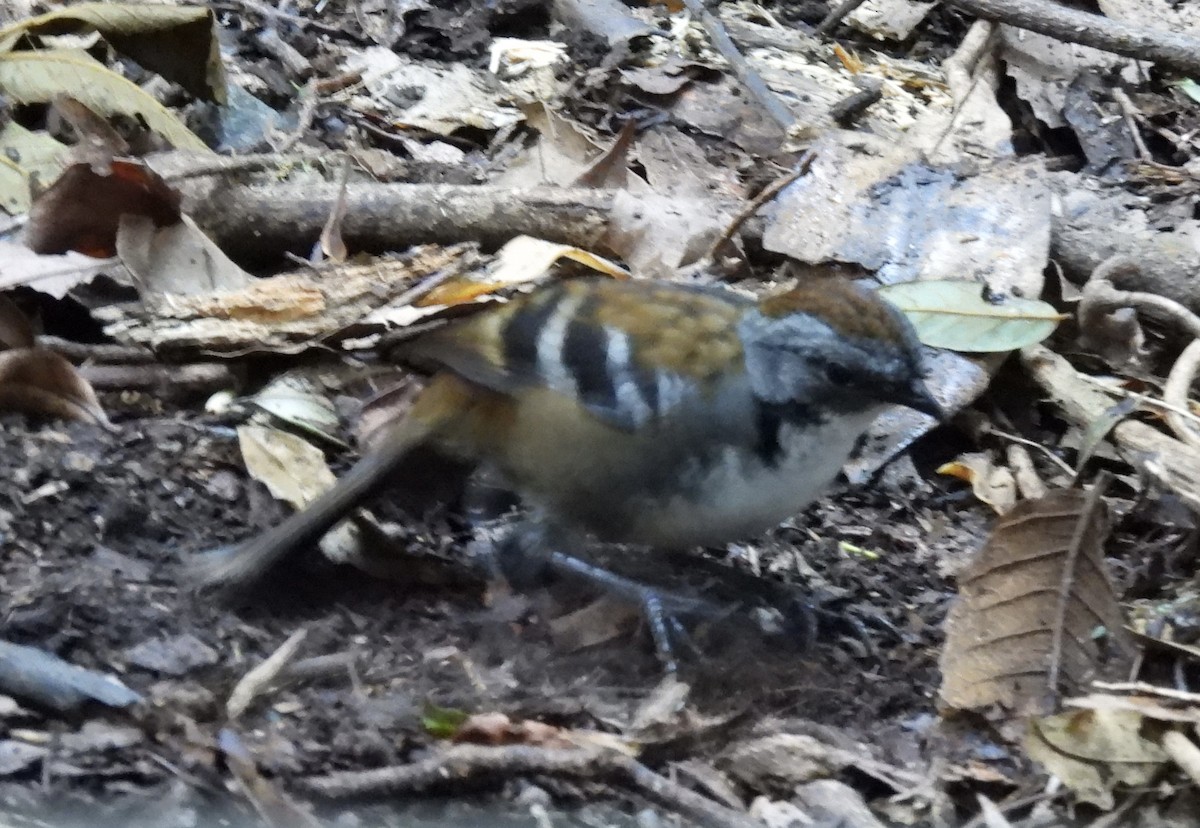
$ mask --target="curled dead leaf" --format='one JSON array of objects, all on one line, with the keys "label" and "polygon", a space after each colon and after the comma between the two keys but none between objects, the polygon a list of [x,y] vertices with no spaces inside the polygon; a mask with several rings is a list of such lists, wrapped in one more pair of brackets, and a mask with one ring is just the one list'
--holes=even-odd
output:
[{"label": "curled dead leaf", "polygon": [[92,387],[65,358],[53,351],[43,348],[21,348],[0,353],[0,411],[13,411],[90,422],[107,427],[111,425]]},{"label": "curled dead leaf", "polygon": [[937,473],[954,477],[970,484],[976,497],[1002,515],[1010,511],[1016,503],[1018,491],[1015,477],[1009,468],[996,463],[990,454],[982,452],[965,453],[955,460],[938,467]]}]

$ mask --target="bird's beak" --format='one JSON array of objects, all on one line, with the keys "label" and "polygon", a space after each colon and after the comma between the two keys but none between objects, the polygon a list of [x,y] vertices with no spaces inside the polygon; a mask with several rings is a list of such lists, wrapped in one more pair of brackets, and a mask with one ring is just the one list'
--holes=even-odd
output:
[{"label": "bird's beak", "polygon": [[934,397],[925,382],[921,379],[916,379],[908,387],[899,389],[890,401],[913,409],[926,414],[940,421],[945,419],[946,413],[942,407]]}]

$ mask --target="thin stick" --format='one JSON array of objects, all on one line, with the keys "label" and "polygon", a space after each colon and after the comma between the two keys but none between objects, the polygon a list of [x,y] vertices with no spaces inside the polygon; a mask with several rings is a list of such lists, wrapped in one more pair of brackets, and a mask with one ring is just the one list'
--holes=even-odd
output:
[{"label": "thin stick", "polygon": [[247,673],[237,684],[231,693],[226,704],[226,713],[229,719],[236,719],[247,709],[252,701],[266,690],[269,685],[277,678],[299,649],[307,635],[307,628],[301,628],[296,631],[275,651],[266,659]]},{"label": "thin stick", "polygon": [[[1163,402],[1187,412],[1190,391],[1200,370],[1200,338],[1192,341],[1179,356],[1170,371],[1163,389]],[[1194,446],[1200,447],[1200,436],[1191,417],[1186,417],[1171,409],[1165,414],[1168,425],[1178,438]]]},{"label": "thin stick", "polygon": [[1047,447],[1036,442],[991,426],[987,432],[1040,451],[1050,460],[1056,464],[1070,477],[1074,477],[1076,472],[1070,465],[1056,455]]},{"label": "thin stick", "polygon": [[1122,111],[1127,128],[1138,152],[1143,162],[1152,166],[1160,166],[1155,160],[1149,150],[1139,129],[1136,118],[1137,111],[1132,101],[1124,91],[1118,88],[1114,87],[1112,91],[1113,97]]},{"label": "thin stick", "polygon": [[691,14],[700,21],[715,48],[730,64],[735,75],[776,123],[786,131],[790,131],[795,124],[795,118],[789,109],[785,106],[741,53],[719,20],[709,12],[701,0],[683,0],[684,4]]},{"label": "thin stick", "polygon": [[1174,31],[1129,24],[1042,0],[946,0],[950,5],[977,17],[998,21],[1049,36],[1065,42],[1077,43],[1138,60],[1154,61],[1191,75],[1200,74],[1200,40]]},{"label": "thin stick", "polygon": [[815,29],[815,35],[821,37],[829,35],[840,23],[844,18],[866,2],[866,0],[842,0],[844,1],[831,10]]},{"label": "thin stick", "polygon": [[766,187],[747,205],[733,219],[722,234],[713,243],[703,257],[704,260],[713,261],[720,248],[729,241],[745,222],[755,215],[762,206],[771,200],[782,190],[808,172],[816,156],[815,151],[810,149],[804,153],[794,170],[781,177]]},{"label": "thin stick", "polygon": [[1053,627],[1053,637],[1047,679],[1047,684],[1054,703],[1049,707],[1057,709],[1059,672],[1061,665],[1063,640],[1067,623],[1066,616],[1071,597],[1071,586],[1076,576],[1076,566],[1084,539],[1096,513],[1102,506],[1102,498],[1109,483],[1109,474],[1102,471],[1095,481],[1083,505],[1068,548],[1059,587],[1059,592]]},{"label": "thin stick", "polygon": [[1196,784],[1200,784],[1200,748],[1180,731],[1168,731],[1162,735],[1161,745],[1178,767]]},{"label": "thin stick", "polygon": [[451,747],[429,758],[406,765],[387,767],[366,771],[345,771],[301,780],[297,783],[305,793],[338,799],[356,797],[407,794],[450,785],[461,786],[488,779],[503,779],[534,774],[584,779],[612,779],[630,786],[648,798],[684,817],[686,823],[709,828],[752,828],[761,824],[747,815],[700,795],[654,772],[631,757],[613,750],[588,747],[559,749],[520,745],[494,747],[463,744]]},{"label": "thin stick", "polygon": [[1200,693],[1182,691],[1145,682],[1110,682],[1097,680],[1092,682],[1093,687],[1099,690],[1115,692],[1129,692],[1138,694],[1149,695],[1180,701],[1193,705],[1200,704]]},{"label": "thin stick", "polygon": [[1138,273],[1141,265],[1127,257],[1113,256],[1096,268],[1083,289],[1078,314],[1081,325],[1087,325],[1089,320],[1128,306],[1141,310],[1150,310],[1166,316],[1183,328],[1193,338],[1193,342],[1184,350],[1169,373],[1162,401],[1149,400],[1167,411],[1167,424],[1179,439],[1193,446],[1200,446],[1200,436],[1188,423],[1200,422],[1188,409],[1188,397],[1200,365],[1200,317],[1179,302],[1153,293],[1119,290],[1112,282],[1113,278]]}]

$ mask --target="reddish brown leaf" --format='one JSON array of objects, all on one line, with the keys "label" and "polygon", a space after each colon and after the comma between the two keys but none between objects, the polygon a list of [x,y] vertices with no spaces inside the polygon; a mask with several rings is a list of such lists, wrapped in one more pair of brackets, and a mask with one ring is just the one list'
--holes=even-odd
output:
[{"label": "reddish brown leaf", "polygon": [[116,237],[120,218],[124,213],[148,216],[160,227],[180,222],[180,194],[147,166],[132,161],[114,161],[106,172],[98,173],[89,165],[77,164],[70,167],[36,200],[30,212],[30,220],[26,233],[26,244],[37,253],[52,254],[73,250],[100,258],[116,255]]}]

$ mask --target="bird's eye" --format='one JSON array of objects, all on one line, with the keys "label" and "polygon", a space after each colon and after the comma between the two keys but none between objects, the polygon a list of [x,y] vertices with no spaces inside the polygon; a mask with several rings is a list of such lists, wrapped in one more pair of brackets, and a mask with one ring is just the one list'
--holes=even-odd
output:
[{"label": "bird's eye", "polygon": [[825,365],[825,374],[830,383],[839,386],[846,386],[851,384],[852,378],[850,371],[842,365],[832,364]]}]

